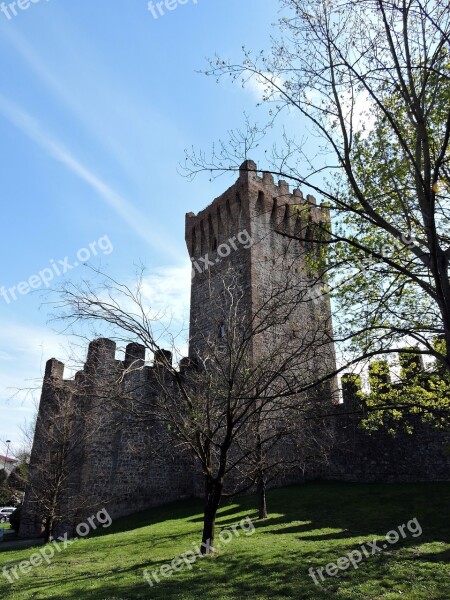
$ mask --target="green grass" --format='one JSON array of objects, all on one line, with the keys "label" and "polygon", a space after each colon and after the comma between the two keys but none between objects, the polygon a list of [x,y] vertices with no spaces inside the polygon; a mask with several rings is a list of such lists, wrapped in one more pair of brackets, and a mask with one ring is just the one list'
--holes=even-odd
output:
[{"label": "green grass", "polygon": [[[222,506],[218,521],[219,528],[228,527],[247,516],[255,518],[256,530],[253,536],[242,535],[221,548],[214,556],[198,560],[190,571],[186,568],[151,588],[143,579],[143,569],[155,570],[192,548],[193,543],[198,542],[201,529],[201,504],[196,501],[181,502],[119,520],[99,534],[77,542],[57,556],[51,564],[37,567],[11,586],[0,573],[0,599],[44,599],[51,598],[81,600],[173,599],[182,600],[292,599],[401,600],[450,599],[450,484],[398,485],[310,484],[272,491],[269,495],[270,518],[263,522],[256,522],[254,498],[242,498]],[[423,534],[415,538],[406,530],[408,537],[385,551],[364,560],[357,569],[348,569],[316,586],[307,573],[309,567],[322,567],[375,538],[382,539],[386,533],[416,517],[422,526]],[[13,566],[30,557],[32,549],[0,552],[0,567]]]}]

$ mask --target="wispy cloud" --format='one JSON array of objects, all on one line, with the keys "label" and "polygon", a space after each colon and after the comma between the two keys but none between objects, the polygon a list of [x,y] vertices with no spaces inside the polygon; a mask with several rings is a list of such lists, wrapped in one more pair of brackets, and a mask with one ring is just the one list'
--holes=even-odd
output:
[{"label": "wispy cloud", "polygon": [[143,297],[144,301],[158,311],[169,307],[177,320],[181,321],[188,316],[190,291],[191,285],[191,274],[192,268],[190,262],[186,261],[185,265],[178,267],[160,267],[152,270],[152,272],[146,275],[143,280]]},{"label": "wispy cloud", "polygon": [[[147,96],[143,96],[131,87],[112,78],[102,58],[98,45],[91,46],[90,41],[84,37],[75,53],[70,42],[71,36],[81,34],[72,32],[66,33],[69,26],[68,22],[60,22],[58,34],[53,41],[54,45],[60,47],[65,59],[63,67],[56,61],[40,54],[40,48],[11,27],[2,27],[0,22],[1,42],[6,41],[14,50],[15,55],[23,61],[34,79],[57,99],[64,111],[70,113],[71,119],[77,119],[80,129],[89,136],[94,146],[101,148],[102,155],[114,162],[113,168],[128,178],[127,189],[137,190],[138,197],[147,194],[148,186],[154,175],[150,175],[149,162],[159,159],[159,149],[165,146],[180,148],[186,147],[187,143],[177,122],[162,110],[152,105]],[[172,176],[174,166],[170,165],[169,171]],[[154,142],[155,138],[159,140],[158,146]],[[166,173],[168,168],[161,165]]]},{"label": "wispy cloud", "polygon": [[146,243],[160,251],[164,249],[164,253],[179,261],[179,255],[173,247],[171,242],[158,234],[154,223],[152,223],[132,205],[91,170],[77,159],[64,145],[42,128],[39,121],[4,97],[0,95],[0,112],[7,120],[44,150],[55,160],[65,165],[69,170],[92,188],[106,204],[112,208]]},{"label": "wispy cloud", "polygon": [[275,97],[281,96],[279,90],[284,88],[282,79],[267,72],[265,72],[260,75],[253,75],[246,83],[246,89],[251,92],[256,99],[260,102],[265,98],[272,95]]},{"label": "wispy cloud", "polygon": [[[99,115],[94,109],[94,113],[88,113],[93,104],[87,105],[81,101],[80,95],[74,92],[78,83],[72,79],[64,85],[60,76],[56,76],[48,66],[47,62],[39,56],[36,49],[16,29],[6,26],[0,27],[2,39],[7,41],[14,49],[17,55],[21,57],[32,73],[59,100],[66,110],[69,110],[78,121],[101,146],[104,152],[111,156],[122,171],[128,174],[134,182],[139,173],[136,163],[130,155],[128,149],[112,135],[106,133],[99,125]],[[116,97],[115,105],[117,106],[119,93],[118,89],[108,90],[104,80],[99,81],[98,75],[100,70],[97,65],[95,69],[97,86],[95,95],[97,104],[104,102],[104,97]],[[71,70],[77,72],[86,72],[80,67],[82,60],[79,51],[76,55],[80,62]],[[133,110],[131,114],[141,114],[140,111]],[[104,96],[100,97],[100,90],[104,90]]]},{"label": "wispy cloud", "polygon": [[[20,323],[5,319],[0,319],[0,440],[11,439],[15,445],[19,444],[21,437],[20,427],[24,424],[24,419],[31,420],[35,411],[35,406],[39,398],[46,359],[53,357],[66,358],[66,352],[62,346],[63,339],[43,326],[34,326],[29,323]],[[72,374],[69,370],[67,376]]]},{"label": "wispy cloud", "polygon": [[172,345],[178,356],[188,356],[188,350],[190,291],[192,266],[187,261],[184,266],[176,267],[162,267],[154,269],[143,278],[142,287],[142,299],[145,305],[151,307],[153,314],[158,314],[159,322],[154,326],[154,331],[161,345],[167,344]]},{"label": "wispy cloud", "polygon": [[72,110],[77,113],[81,111],[81,106],[74,95],[70,94],[68,90],[64,87],[56,76],[50,70],[43,60],[41,60],[32,45],[12,27],[4,24],[0,29],[3,40],[7,41],[12,45],[14,49],[28,65],[33,73],[51,89],[56,95],[60,97],[64,104]]},{"label": "wispy cloud", "polygon": [[[34,412],[35,404],[39,397],[46,361],[54,356],[66,364],[65,378],[72,377],[85,359],[87,352],[88,340],[70,338],[66,335],[59,335],[45,326],[34,326],[29,323],[20,323],[0,318],[0,413],[2,417],[0,421],[0,439],[9,437],[18,443],[20,439],[20,427],[23,423],[24,417],[30,418]],[[187,261],[181,266],[160,267],[145,274],[142,283],[142,300],[145,307],[158,314],[159,322],[155,324],[155,328],[172,335],[179,355],[187,355],[187,347],[191,264]],[[161,345],[170,344],[171,340],[162,333]],[[128,280],[127,284],[132,287],[133,282]],[[135,310],[136,306],[130,306],[130,310]]]},{"label": "wispy cloud", "polygon": [[[112,297],[122,311],[141,322],[143,311],[152,331],[152,336],[158,345],[174,351],[178,357],[187,356],[188,348],[190,295],[192,267],[190,261],[186,261],[182,266],[165,266],[154,268],[147,272],[138,270],[135,276],[122,283],[128,287],[126,294],[121,286],[115,288],[99,291],[99,297],[110,305]],[[134,341],[129,339],[129,334],[113,326],[107,328],[106,336],[117,337],[123,342]],[[95,318],[90,324],[94,327],[94,335],[104,335]],[[133,298],[129,295],[128,290],[133,292]]]}]

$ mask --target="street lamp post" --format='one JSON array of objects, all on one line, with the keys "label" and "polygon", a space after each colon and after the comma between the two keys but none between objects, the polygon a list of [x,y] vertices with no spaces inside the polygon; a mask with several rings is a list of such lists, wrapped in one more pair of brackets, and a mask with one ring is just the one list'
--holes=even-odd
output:
[{"label": "street lamp post", "polygon": [[9,450],[9,446],[11,442],[11,440],[6,440],[7,447],[6,454],[4,462],[4,469],[6,472],[6,467],[8,456]]}]

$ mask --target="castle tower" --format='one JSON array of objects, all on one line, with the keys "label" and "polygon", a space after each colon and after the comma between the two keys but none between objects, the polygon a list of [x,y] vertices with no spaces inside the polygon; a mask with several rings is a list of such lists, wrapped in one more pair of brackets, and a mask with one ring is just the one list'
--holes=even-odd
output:
[{"label": "castle tower", "polygon": [[[228,309],[226,288],[231,276],[239,290],[243,320],[252,321],[270,295],[278,295],[286,305],[283,314],[278,316],[280,322],[256,340],[253,346],[253,360],[257,361],[282,339],[287,341],[298,340],[298,346],[303,345],[311,373],[317,378],[322,374],[335,368],[330,301],[318,265],[323,248],[311,241],[325,235],[329,224],[329,213],[327,207],[318,207],[313,196],[304,197],[299,189],[290,193],[288,183],[280,180],[276,186],[272,174],[264,173],[259,177],[255,162],[248,160],[241,166],[239,179],[224,193],[198,214],[188,213],[186,217],[186,243],[193,266],[192,275],[190,324],[190,357],[201,354],[207,342],[225,335],[223,320]],[[337,402],[335,382],[327,386],[330,401]]]}]

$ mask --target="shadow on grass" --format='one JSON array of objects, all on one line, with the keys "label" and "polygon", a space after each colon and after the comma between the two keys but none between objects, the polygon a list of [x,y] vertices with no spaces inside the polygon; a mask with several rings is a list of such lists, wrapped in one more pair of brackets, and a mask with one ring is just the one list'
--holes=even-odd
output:
[{"label": "shadow on grass", "polygon": [[[345,571],[335,578],[327,578],[319,585],[315,585],[307,573],[310,564],[303,558],[288,562],[279,557],[269,565],[262,564],[258,556],[251,557],[248,553],[231,553],[225,557],[207,559],[194,565],[192,571],[186,570],[151,586],[143,581],[142,572],[144,568],[152,570],[152,564],[140,565],[118,572],[119,580],[103,582],[101,589],[90,589],[90,580],[72,579],[77,585],[77,589],[59,596],[48,596],[71,600],[136,600],[140,599],[165,600],[207,600],[218,599],[237,600],[242,598],[280,600],[284,598],[299,600],[323,600],[333,597],[343,600],[358,598],[366,600],[365,592],[354,596],[354,592],[371,581],[375,581],[380,589],[388,593],[395,589],[408,598],[417,598],[408,594],[411,585],[409,572],[393,574],[390,566],[395,556],[385,554],[364,563],[357,570]],[[52,588],[52,582],[48,581],[40,587],[29,586],[30,597],[44,598],[45,591]],[[121,580],[129,571],[140,570],[140,581],[121,583]],[[428,598],[447,600],[444,589],[441,595],[427,595]],[[54,587],[59,584],[55,580]]]},{"label": "shadow on grass", "polygon": [[[431,563],[442,563],[450,566],[450,548],[441,552],[422,554],[416,558],[412,558],[411,560],[418,560],[425,561]],[[448,593],[450,597],[450,588]]]},{"label": "shadow on grass", "polygon": [[[276,516],[259,521],[255,509],[255,498],[250,496],[231,500],[223,504],[218,513],[217,524],[218,531],[239,523],[244,516],[250,515],[257,530],[277,535],[295,535],[306,542],[337,541],[355,537],[364,542],[381,537],[414,519],[418,520],[422,529],[420,543],[436,541],[450,543],[450,523],[449,518],[450,484],[406,484],[402,485],[380,484],[359,484],[332,483],[313,483],[269,491],[268,496],[269,510],[276,512]],[[191,499],[173,503],[117,520],[110,528],[95,532],[92,537],[124,532],[159,523],[181,520],[199,525],[200,533],[202,520],[202,504],[200,500]],[[184,536],[175,532],[173,536],[156,536],[158,543]],[[405,529],[407,538],[401,542],[417,544],[418,538],[414,538],[409,530]],[[328,533],[327,529],[334,530]]]},{"label": "shadow on grass", "polygon": [[[314,483],[271,491],[268,496],[269,510],[277,514],[262,521],[256,520],[255,498],[246,497],[224,503],[218,514],[218,530],[239,523],[243,515],[255,515],[256,536],[225,548],[217,556],[197,560],[192,569],[187,568],[151,587],[143,580],[143,570],[154,571],[176,556],[161,560],[152,560],[152,541],[157,542],[158,547],[188,535],[177,530],[177,519],[197,526],[198,535],[201,530],[201,501],[189,500],[154,509],[116,521],[110,528],[96,532],[94,538],[134,530],[143,549],[142,555],[129,567],[111,571],[76,574],[69,571],[63,581],[72,588],[56,594],[59,583],[57,574],[24,581],[21,589],[29,595],[23,597],[99,600],[163,599],[176,600],[220,599],[233,600],[242,598],[279,600],[283,598],[318,600],[334,597],[338,600],[352,600],[383,596],[394,589],[404,597],[448,600],[444,582],[433,591],[428,587],[418,595],[408,596],[413,577],[426,582],[430,587],[450,557],[450,550],[414,554],[413,547],[424,543],[437,542],[450,543],[450,526],[448,511],[450,503],[450,484],[394,485],[362,485],[334,483]],[[386,533],[416,518],[424,531],[415,539],[407,529],[407,538],[362,562],[358,569],[342,571],[335,577],[328,577],[317,586],[308,575],[308,569],[322,567],[358,547],[359,540],[363,543],[384,537]],[[154,532],[140,534],[136,529],[163,523],[173,523],[173,535]],[[123,553],[133,540],[114,540],[114,548],[123,546]],[[366,593],[365,586],[375,585],[378,594]],[[103,550],[99,548],[98,553],[101,561]],[[106,545],[103,551],[107,557],[108,550]]]},{"label": "shadow on grass", "polygon": [[[362,526],[368,523],[383,522],[396,515],[410,516],[415,509],[435,517],[433,503],[450,499],[450,484],[406,484],[400,485],[388,484],[314,483],[268,491],[269,519],[257,522],[264,525],[270,522],[319,521],[321,526],[336,527],[350,522]],[[202,501],[198,499],[187,499],[154,508],[115,520],[104,533],[118,533],[162,522],[181,520],[202,524]],[[238,522],[240,513],[246,514],[250,511],[256,515],[256,499],[253,495],[223,502],[218,514],[218,521],[221,525],[228,524],[224,519],[230,516],[229,524]],[[442,523],[448,521],[448,512],[442,511]],[[270,511],[282,516],[270,517]],[[102,535],[101,530],[92,535]]]}]

